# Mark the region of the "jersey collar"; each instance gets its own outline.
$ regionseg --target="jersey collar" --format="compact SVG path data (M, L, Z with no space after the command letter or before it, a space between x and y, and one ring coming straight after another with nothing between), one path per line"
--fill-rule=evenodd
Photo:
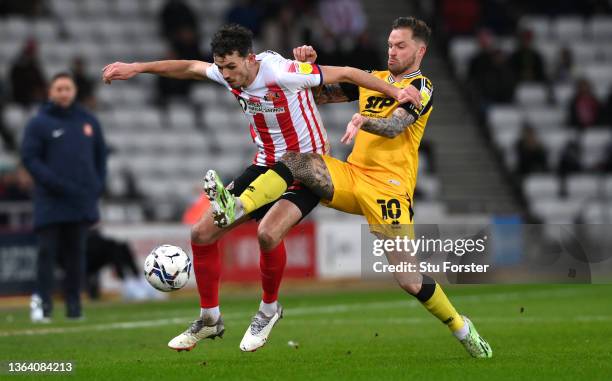
M421 75L421 73L420 69L409 73L408 73L402 76L403 79L407 79L415 77ZM395 81L392 74L389 74L388 78L388 82L390 83L394 83Z

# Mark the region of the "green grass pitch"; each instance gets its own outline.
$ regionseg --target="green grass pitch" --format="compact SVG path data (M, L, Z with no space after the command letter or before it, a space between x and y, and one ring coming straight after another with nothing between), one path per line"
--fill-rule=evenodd
M35 375L15 376L0 372L0 379L44 379L95 380L299 380L507 380L511 379L584 380L612 380L612 285L530 285L526 286L450 286L445 289L459 311L471 317L481 333L492 345L494 356L491 360L472 360L442 324L433 318L412 298L397 290L291 292L281 296L286 314L274 330L266 346L254 353L242 353L237 346L258 304L258 296L223 296L222 307L227 331L223 339L202 341L193 351L177 353L166 347L168 340L183 330L198 313L197 298L192 293L180 292L168 301L131 304L107 302L86 305L87 320L80 322L68 322L59 316L49 325L31 325L26 308L0 308L0 361L75 361L75 371L71 376ZM288 345L289 340L300 344L297 348ZM56 315L61 315L62 306L57 306Z

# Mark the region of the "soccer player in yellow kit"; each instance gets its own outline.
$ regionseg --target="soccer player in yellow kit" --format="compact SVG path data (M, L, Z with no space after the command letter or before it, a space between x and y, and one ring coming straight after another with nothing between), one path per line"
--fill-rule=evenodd
M257 178L237 199L225 190L216 172L210 170L205 179L205 189L214 204L216 222L220 225L228 224L241 216L277 199L297 180L321 197L324 204L341 211L365 216L372 232L379 237L412 236L413 213L412 204L418 169L418 149L429 117L433 109L432 97L433 86L430 80L422 74L419 68L426 50L431 31L423 21L410 17L400 17L394 21L388 43L388 71L372 71L373 75L399 88L412 90L420 101L420 107L410 103L401 104L383 94L353 85L335 84L322 86L316 98L318 104L359 100L359 113L354 114L341 141L348 144L356 136L354 148L346 163L330 156L311 153L287 152L278 164ZM401 287L419 300L430 313L446 324L473 357L486 358L493 356L491 347L478 333L470 319L458 314L438 283L427 275L394 272L394 276ZM305 46L296 49L296 59L313 61L316 55L313 48ZM390 264L399 263L398 253L386 252Z

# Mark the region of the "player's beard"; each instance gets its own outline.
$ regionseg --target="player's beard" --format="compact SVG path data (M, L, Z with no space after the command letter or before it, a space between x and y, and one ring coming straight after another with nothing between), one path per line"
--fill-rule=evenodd
M390 72L394 75L398 75L405 72L406 71L415 64L416 60L416 51L411 58L403 65L401 67L397 66L388 65L388 68Z

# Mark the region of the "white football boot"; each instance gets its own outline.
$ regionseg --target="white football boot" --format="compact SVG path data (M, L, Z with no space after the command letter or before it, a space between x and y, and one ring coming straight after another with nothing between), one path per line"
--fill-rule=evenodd
M199 319L195 320L187 330L171 340L168 344L168 347L177 351L189 351L195 347L200 340L208 338L213 340L217 337L222 337L224 333L224 324L221 316L216 322L212 322L210 318L206 317L200 317Z
M265 315L262 311L258 311L252 319L251 323L247 329L240 344L240 349L245 352L254 352L265 344L270 334L272 329L279 319L281 319L283 315L283 309L282 304L278 303L277 311L271 316Z
M30 318L33 323L50 323L51 321L50 317L45 317L44 314L42 304L42 300L38 294L34 294L31 296L30 309Z

